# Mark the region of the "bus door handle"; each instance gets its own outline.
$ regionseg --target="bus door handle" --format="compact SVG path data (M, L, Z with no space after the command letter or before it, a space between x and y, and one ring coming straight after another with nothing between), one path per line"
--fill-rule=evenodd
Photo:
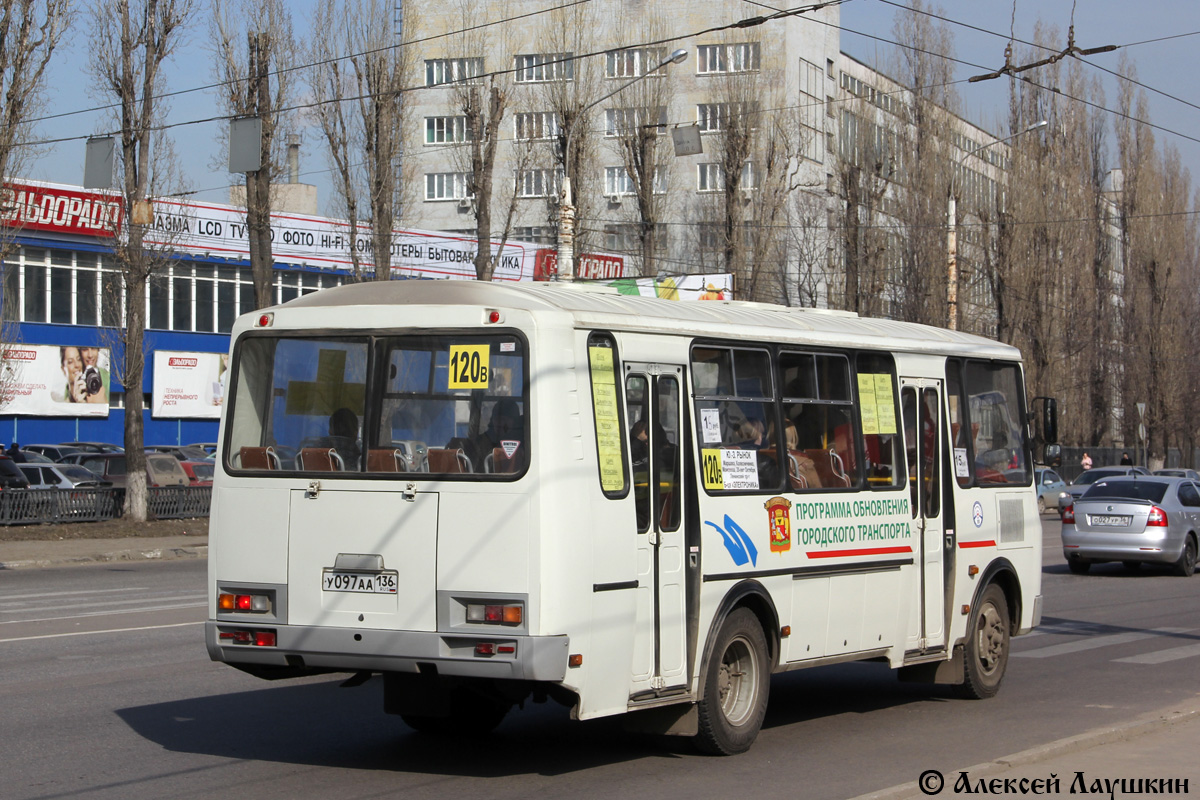
M954 529L947 529L944 534L945 540L945 547L947 551L952 551L954 547L955 537Z
M320 491L320 484L319 480L311 480L305 492L305 499L317 499Z
M659 542L659 534L657 530L651 528L648 532L648 543L652 546L656 546Z

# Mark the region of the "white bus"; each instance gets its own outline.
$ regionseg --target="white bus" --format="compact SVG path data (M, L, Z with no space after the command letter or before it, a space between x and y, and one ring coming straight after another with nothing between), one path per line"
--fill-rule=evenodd
M490 729L525 698L560 700L579 720L623 713L634 729L693 736L702 751L729 754L749 748L764 718L771 673L854 660L885 661L905 679L956 684L967 697L991 697L1005 674L1011 636L1030 631L1041 619L1041 530L1032 478L1032 444L1018 350L962 333L841 313L735 302L673 303L573 285L408 281L331 288L240 319L233 332L232 381L224 414L210 525L207 644L211 657L267 679L338 671L383 676L385 709L419 730Z

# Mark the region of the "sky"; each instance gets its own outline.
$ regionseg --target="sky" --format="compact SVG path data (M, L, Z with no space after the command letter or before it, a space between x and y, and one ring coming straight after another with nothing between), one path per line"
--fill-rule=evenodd
M1200 0L1008 0L944 0L936 5L925 0L930 9L950 20L958 59L954 75L959 80L998 69L1004 62L1004 48L1011 28L1018 40L1030 41L1036 22L1059 27L1065 48L1067 29L1074 15L1076 45L1083 48L1117 44L1119 51L1088 57L1089 62L1116 72L1122 52L1136 63L1138 80L1146 86L1151 121L1162 128L1155 131L1156 142L1176 147L1193 178L1193 189L1200 181L1200 95L1194 82L1200 66ZM173 127L171 133L187 187L196 199L227 202L228 182L218 122ZM841 7L841 50L888 73L896 6L883 0L848 0ZM45 115L63 115L99 105L87 67L86 24L79 29L55 58L49 71ZM174 60L166 66L167 90L176 92L213 83L203 14L196 15ZM78 185L82 183L85 144L80 140L40 148L21 177ZM1007 101L1007 78L957 86L967 119L993 132L1001 132ZM36 136L45 139L87 135L112 128L105 111L60 116L37 123ZM317 185L322 213L329 212L329 178L317 136L310 131L305 134L301 164L301 181ZM178 123L219 114L214 91L186 93L170 99L169 121ZM306 35L309 0L290 0L298 35ZM1104 80L1108 108L1115 108L1116 78L1095 70ZM80 21L86 21L86 0L80 0ZM1178 37L1141 45L1136 43L1174 36ZM764 3L754 2L752 7L760 14ZM1116 151L1110 135L1110 154ZM797 20L785 24L812 24Z

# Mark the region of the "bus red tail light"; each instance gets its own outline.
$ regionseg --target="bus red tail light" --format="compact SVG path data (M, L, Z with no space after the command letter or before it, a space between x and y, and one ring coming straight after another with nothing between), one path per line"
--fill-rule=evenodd
M1169 525L1168 517L1164 510L1156 506L1152 506L1149 512L1147 523L1147 527L1165 527Z
M467 622L510 625L520 625L523 621L523 606L519 604L500 605L496 604L467 604L465 616Z
M218 639L221 644L227 644L263 647L275 647L277 643L277 635L275 630L258 630L239 629L235 630L223 630L218 633Z
M225 612L236 612L265 613L271 610L270 598L266 595L222 593L218 595L218 610Z

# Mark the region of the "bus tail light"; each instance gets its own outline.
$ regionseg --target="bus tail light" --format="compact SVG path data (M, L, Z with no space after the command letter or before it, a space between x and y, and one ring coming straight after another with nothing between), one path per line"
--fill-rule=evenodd
M264 647L275 647L277 643L276 630L259 630L237 629L235 630L223 630L218 633L218 639L221 644L227 644Z
M218 597L218 610L228 612L266 613L271 610L270 598L266 595L222 593Z
M523 606L519 604L500 605L496 604L467 604L466 609L466 621L476 623L514 625L520 625L523 620Z

